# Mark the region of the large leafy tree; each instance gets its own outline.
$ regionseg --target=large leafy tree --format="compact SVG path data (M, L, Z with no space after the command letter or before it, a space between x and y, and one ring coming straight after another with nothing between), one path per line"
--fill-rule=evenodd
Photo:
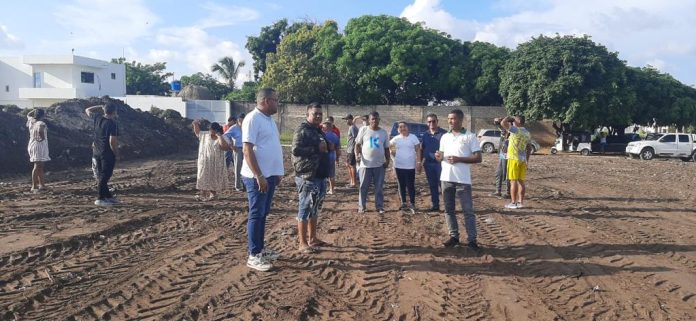
M238 77L239 72L241 68L245 66L245 61L235 62L232 57L223 57L215 64L211 66L212 72L217 72L226 82L230 90L233 91L235 88L235 82Z
M405 19L388 16L363 16L349 21L345 30L343 53L337 62L337 67L347 86L343 91L347 95L338 99L347 103L372 104L426 104L430 101L449 100L457 97L464 75L461 62L467 50L459 41L453 40L447 35L410 22Z
M653 117L658 124L667 125L686 126L696 124L696 89L683 84L668 74L660 72L656 69L649 66L642 68L636 68L632 67L628 68L627 74L631 87L635 93L637 99L634 107L633 122L641 124L647 124L652 123Z
M326 103L335 101L333 93L334 85L339 81L340 77L335 68L335 60L340 53L341 47L341 36L338 32L338 25L332 21L328 21L322 25L306 24L299 27L293 32L285 36L281 42L276 53L270 53L267 57L267 70L263 77L263 85L276 88L284 101L296 103L306 103L317 101Z
M248 35L246 47L254 59L253 69L255 78L258 80L260 75L266 71L266 56L270 53L275 53L278 45L279 45L282 37L288 26L288 22L287 19L282 19L269 26L262 27L260 34L256 37Z
M227 85L222 83L216 79L210 74L198 72L189 76L182 76L180 80L183 87L190 84L204 87L208 89L211 93L213 95L213 99L220 99L226 96L231 90Z
M482 42L465 43L468 52L465 60L460 62L465 66L466 74L466 78L462 83L460 97L465 100L467 104L483 106L500 106L503 102L499 92L500 74L505 64L511 53L509 49Z
M111 63L124 64L126 68L126 90L127 94L136 95L166 95L170 89L170 85L167 83L166 79L174 74L169 72L165 72L166 68L166 62L161 62L155 63L151 65L147 64L143 64L135 61L128 62L122 57L120 58L112 58Z
M593 128L599 125L624 126L628 125L632 118L635 95L631 90L627 90L626 69L624 63L618 59L617 54L610 52L603 46L595 44L589 37L559 36L552 37L540 36L518 46L506 63L501 73L500 93L503 98L506 109L512 114L523 114L532 119L550 119L583 128Z

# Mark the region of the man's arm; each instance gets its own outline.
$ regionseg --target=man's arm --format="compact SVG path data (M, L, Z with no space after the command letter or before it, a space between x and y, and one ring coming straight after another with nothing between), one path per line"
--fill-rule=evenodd
M292 146L292 155L298 157L306 157L310 156L319 152L318 146L308 146L305 144L303 144L303 134L301 129L299 129L294 132Z
M103 105L97 105L95 106L89 107L85 109L85 113L90 117L91 117L97 112L104 113Z
M253 151L254 144L248 142L244 142L243 146L243 150L244 158L249 167L253 174L256 179L259 186L259 192L266 193L268 189L268 184L266 180L261 171L256 158L254 150Z
M192 123L192 125L193 131L197 138L198 136L199 138L200 128L200 121L198 120L194 120Z
M118 145L118 136L109 136L109 144L114 154L117 159L120 157L120 153Z
M36 109L32 110L27 114L27 118L28 117L34 118L35 117Z
M227 141L224 136L218 136L220 141L220 147L219 145L220 150L224 151L228 151L230 150L230 146L228 142Z
M526 156L527 162L529 162L529 158L530 160L532 154L533 146L531 143L528 143L526 147Z

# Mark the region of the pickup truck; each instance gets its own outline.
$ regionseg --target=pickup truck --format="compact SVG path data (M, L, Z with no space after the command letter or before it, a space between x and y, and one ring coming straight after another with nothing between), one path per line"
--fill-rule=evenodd
M662 157L679 158L683 161L696 161L696 134L680 133L668 133L656 140L646 140L630 142L626 148L626 154L632 157L639 157L644 160L649 160L655 157Z

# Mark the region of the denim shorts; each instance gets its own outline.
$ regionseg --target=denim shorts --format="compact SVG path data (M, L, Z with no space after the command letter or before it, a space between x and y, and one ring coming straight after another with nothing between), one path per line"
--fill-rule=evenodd
M312 218L317 218L326 192L326 179L312 179L308 180L300 177L295 177L295 180L299 197L297 221L306 221Z

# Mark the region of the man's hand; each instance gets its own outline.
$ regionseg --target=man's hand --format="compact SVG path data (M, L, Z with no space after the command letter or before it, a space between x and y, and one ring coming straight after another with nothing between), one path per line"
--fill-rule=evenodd
M454 164L460 161L459 157L455 156L449 156L448 155L447 160L450 164Z
M390 161L388 160L386 160L383 166L385 167L383 168L387 168L389 167Z
M434 156L437 161L442 161L443 159L443 153L440 151L436 151Z
M327 153L328 151L328 146L326 142L322 140L319 145L319 149L321 153Z
M279 175L274 177L276 177L276 186L280 185L280 184L282 181L284 177Z
M421 174L423 170L423 166L425 166L419 162L418 161L416 168L417 166L417 173L420 174Z
M259 191L262 193L266 193L268 190L268 183L265 177L264 177L260 175L256 177L257 183L259 186Z

